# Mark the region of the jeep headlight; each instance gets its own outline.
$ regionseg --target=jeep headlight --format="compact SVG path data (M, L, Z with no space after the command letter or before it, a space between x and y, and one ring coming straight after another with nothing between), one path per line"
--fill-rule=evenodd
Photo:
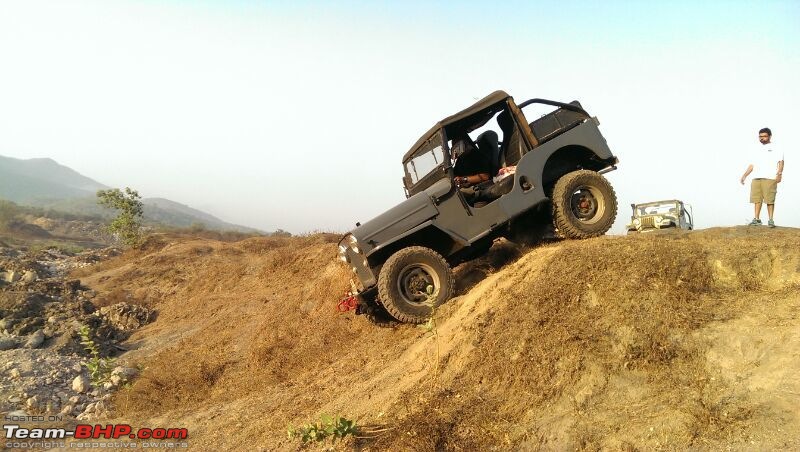
M654 218L654 222L659 223L661 223L663 219L663 217L659 216L655 216Z
M357 239L352 235L350 235L349 238L350 247L355 253L360 254L360 251L358 245Z
M641 224L641 220L638 218L637 218L633 220L633 225L637 227L639 227Z

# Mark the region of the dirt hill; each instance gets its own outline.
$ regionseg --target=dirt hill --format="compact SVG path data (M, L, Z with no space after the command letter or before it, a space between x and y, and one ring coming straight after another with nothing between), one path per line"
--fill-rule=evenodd
M348 287L349 271L335 259L336 237L255 238L233 243L204 240L151 239L146 248L79 271L82 284L98 292L95 302L123 300L156 309L158 318L131 336L121 361L145 368L133 385L115 396L116 418L140 426L188 427L191 447L200 450L293 450L301 444L286 437L287 426L313 421L323 414L342 415L379 432L375 437L336 443L341 450L445 450L686 449L771 449L800 447L800 294L800 229L739 227L680 233L568 241L523 250L498 242L486 258L460 266L458 296L438 310L433 325L377 328L361 317L336 312L333 305Z

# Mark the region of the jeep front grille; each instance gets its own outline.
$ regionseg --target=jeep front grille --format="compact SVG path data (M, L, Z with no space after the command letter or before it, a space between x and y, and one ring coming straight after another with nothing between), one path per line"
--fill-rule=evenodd
M644 217L642 218L641 219L641 227L644 228L655 228L655 222L653 217Z

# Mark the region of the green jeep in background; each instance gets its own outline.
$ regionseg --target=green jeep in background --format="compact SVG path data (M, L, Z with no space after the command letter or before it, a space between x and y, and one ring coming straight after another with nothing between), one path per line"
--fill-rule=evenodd
M534 240L549 230L564 238L581 239L604 235L614 222L617 211L616 194L603 173L615 169L618 162L598 129L599 121L587 113L578 102L565 103L535 98L517 105L506 92L496 91L466 109L440 121L418 139L402 159L404 170L403 182L407 199L373 219L357 226L339 241L339 258L350 266L356 277L352 294L357 301L356 313L367 314L374 319L390 317L402 322L421 323L429 318L434 309L453 295L455 282L450 267L485 254L496 238L503 236L515 241ZM515 168L514 174L496 182L490 181L482 188L494 195L487 202L470 203L454 181L451 137L482 132L487 132L478 146L491 160L494 169ZM531 105L556 107L553 111L529 123L522 110Z

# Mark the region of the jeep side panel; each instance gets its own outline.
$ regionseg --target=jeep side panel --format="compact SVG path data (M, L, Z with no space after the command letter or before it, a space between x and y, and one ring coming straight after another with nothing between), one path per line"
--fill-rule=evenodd
M441 213L433 222L437 227L452 234L463 238L466 242L473 243L490 233L495 227L508 221L510 217L496 201L480 208L473 208L465 204L456 190L450 196L437 206Z
M526 211L541 202L547 199L543 182L543 178L545 167L549 159L560 149L570 146L575 146L587 149L596 155L599 164L607 166L613 164L614 157L599 130L595 120L591 119L560 135L526 153L517 164L514 185L511 192L501 197L496 203L501 206L507 217L512 218ZM600 161L608 161L607 165Z

